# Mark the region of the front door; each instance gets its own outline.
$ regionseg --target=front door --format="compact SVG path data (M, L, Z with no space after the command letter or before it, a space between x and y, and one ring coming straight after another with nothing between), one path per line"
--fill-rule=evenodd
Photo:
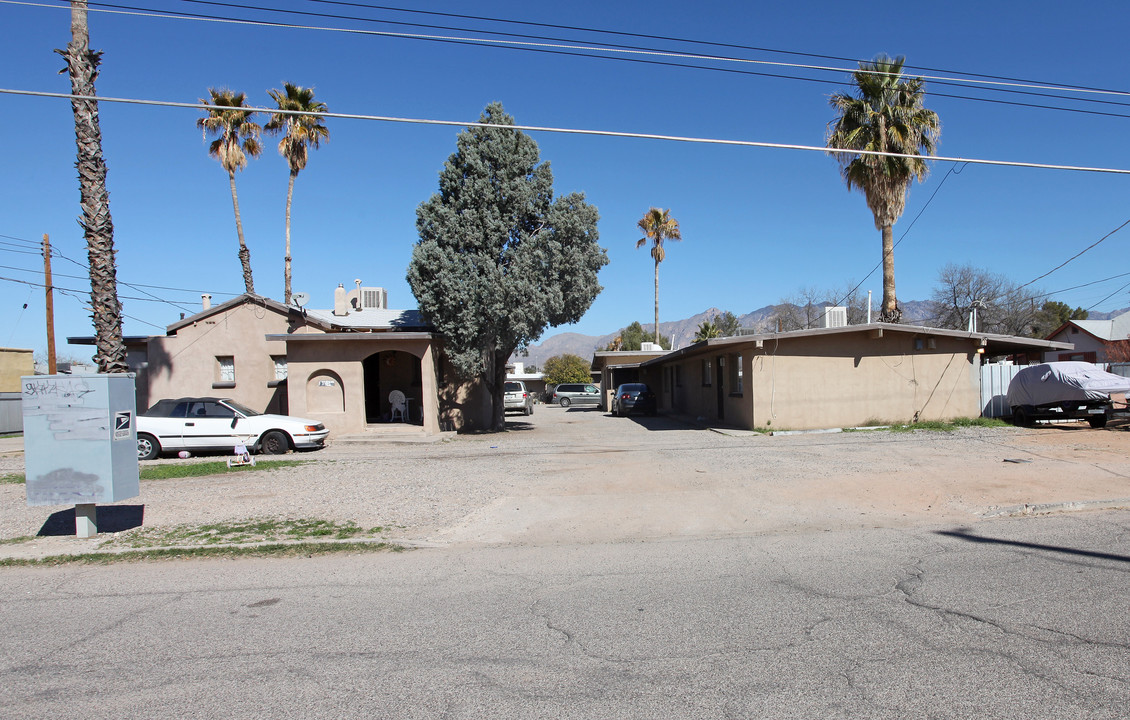
M725 393L724 389L725 367L725 356L716 356L716 376L715 380L717 401L717 418L722 421L725 417Z

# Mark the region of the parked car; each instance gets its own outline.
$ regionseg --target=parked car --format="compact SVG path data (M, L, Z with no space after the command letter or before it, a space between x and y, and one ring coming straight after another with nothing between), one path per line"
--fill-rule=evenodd
M521 411L528 416L533 414L533 398L527 391L524 382L520 381L506 381L504 387L505 394L504 401L505 411L516 410Z
M584 384L564 383L556 386L551 397L551 402L558 404L562 407L567 408L574 404L595 406L600 404L600 392L594 384Z
M1052 362L1027 367L1019 371L1010 383L1006 397L1011 410L1014 425L1029 426L1039 419L1086 419L1093 428L1104 428L1113 411L1110 393L1130 393L1130 379L1104 371L1089 362Z
M654 416L657 412L657 399L655 393L644 383L627 383L619 386L613 394L611 410L613 416L626 416L633 413L644 413Z
M143 460L155 459L162 452L218 450L232 450L241 444L250 451L268 454L282 454L291 449L315 449L323 446L329 433L323 423L298 417L259 413L231 399L202 397L161 400L137 418L138 459Z

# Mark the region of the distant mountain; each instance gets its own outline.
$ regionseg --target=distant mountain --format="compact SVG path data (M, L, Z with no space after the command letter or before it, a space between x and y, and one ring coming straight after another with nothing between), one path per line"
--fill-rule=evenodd
M572 333L562 333L548 337L540 343L530 346L528 357L516 356L511 360L540 368L546 360L557 355L571 353L590 360L595 350L602 350L620 333L621 328L604 335L595 336ZM712 307L683 320L659 323L662 335L672 337L675 349L690 345L701 323L723 313L717 308ZM737 317L741 327L763 332L772 332L772 319L780 305L769 305ZM904 322L911 324L921 324L933 315L928 301L908 301L902 303ZM1092 320L1104 320L1129 312L1130 307L1106 313L1092 311L1088 317ZM652 324L640 320L646 330L651 330Z

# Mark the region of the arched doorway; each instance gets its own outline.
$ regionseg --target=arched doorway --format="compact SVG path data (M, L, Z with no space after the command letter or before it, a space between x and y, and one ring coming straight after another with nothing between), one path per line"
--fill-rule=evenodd
M391 415L391 406L388 395L395 390L403 392L407 400L408 422L419 422L422 394L420 360L410 353L390 350L376 353L366 358L363 362L365 413L367 423L389 422Z

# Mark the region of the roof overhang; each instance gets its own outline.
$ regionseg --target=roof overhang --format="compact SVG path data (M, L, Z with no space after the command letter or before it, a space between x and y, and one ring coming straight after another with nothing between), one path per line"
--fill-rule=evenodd
M887 334L899 334L923 337L945 337L969 340L973 346L990 356L1006 355L1036 351L1074 349L1074 344L1031 338L984 333L975 333L941 328L887 323L872 323L833 328L820 328L783 332L708 339L666 354L661 357L641 362L640 366L657 365L669 360L708 354L722 348L750 347L754 350L770 350L773 344L792 340L826 336L830 341L839 336L863 334L874 339L882 338Z
M435 334L430 332L407 332L392 331L388 332L365 332L268 334L264 337L269 341L281 341L290 343L358 342L395 342L409 340L419 340L430 341L435 339Z

